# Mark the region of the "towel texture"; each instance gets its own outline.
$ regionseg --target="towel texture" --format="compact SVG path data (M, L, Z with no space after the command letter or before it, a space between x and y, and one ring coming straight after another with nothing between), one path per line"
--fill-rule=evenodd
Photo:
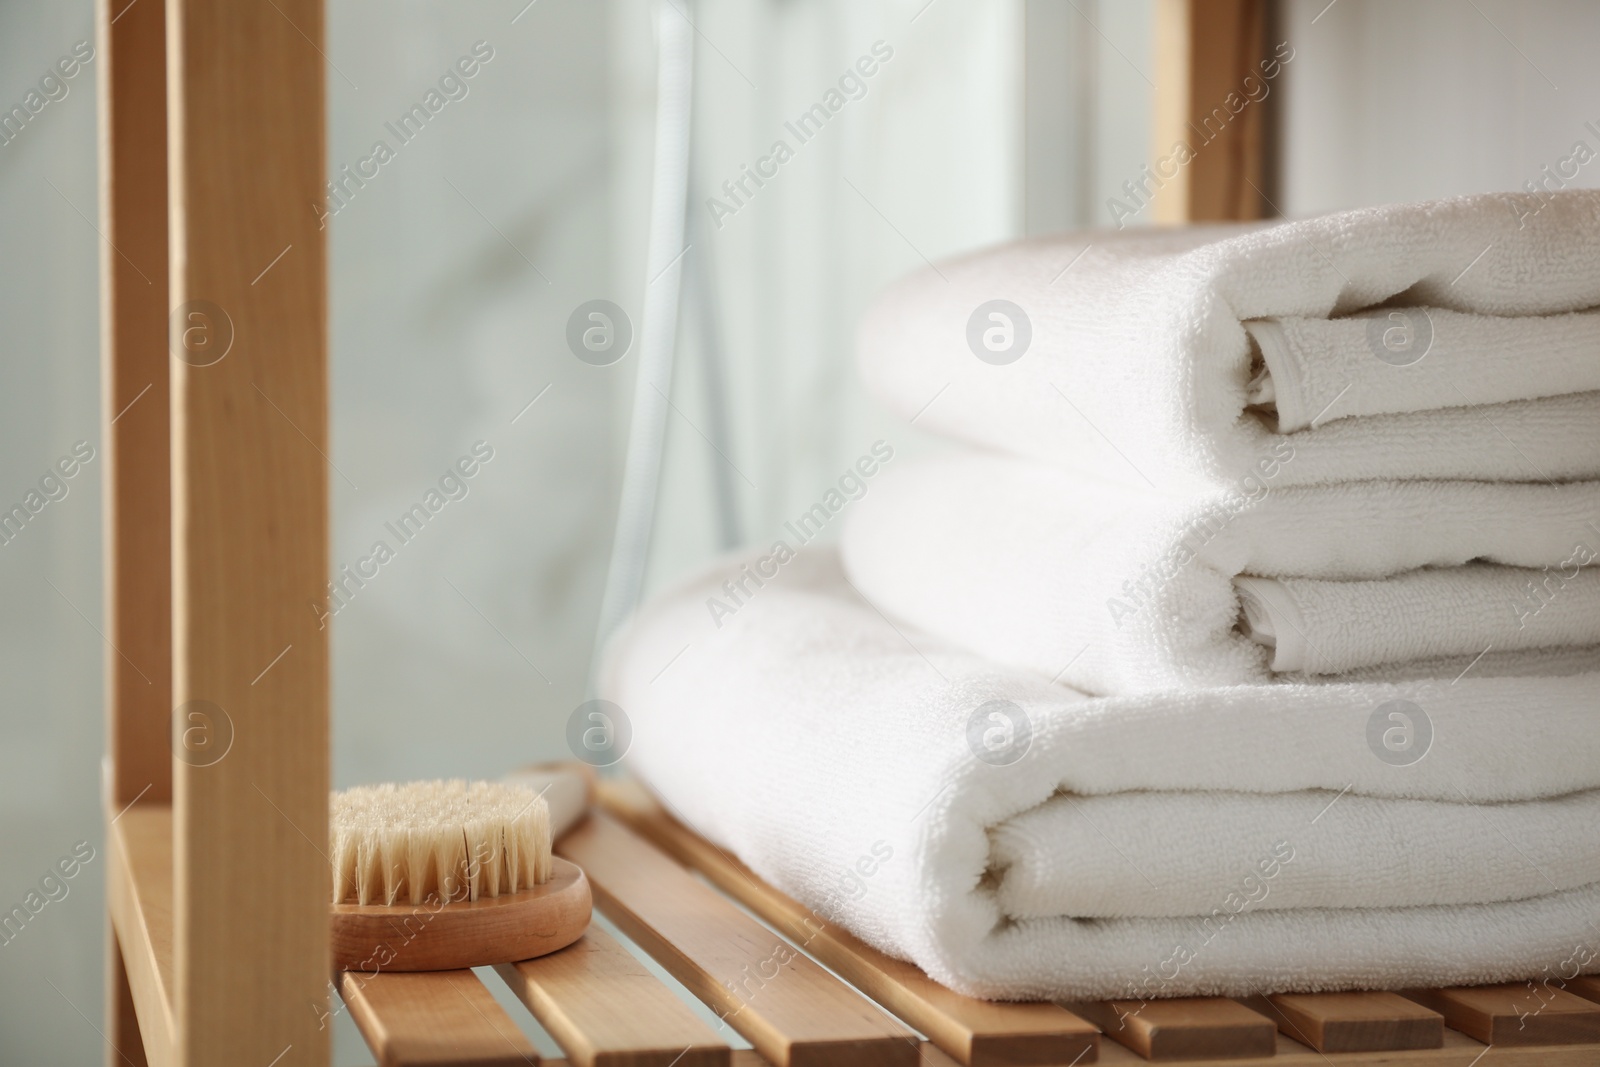
M1297 447L1275 463L1279 477L1252 479L1246 488L1206 494L1158 495L1138 485L1093 479L1052 466L976 453L887 469L848 517L840 546L850 580L868 601L891 616L989 657L1099 695L1268 681L1280 672L1335 673L1423 660L1453 676L1480 654L1583 648L1600 642L1600 482L1546 484L1398 481L1278 488L1281 473L1300 460Z
M1093 700L897 627L854 595L831 552L805 550L717 629L703 605L737 566L715 569L655 601L611 647L603 690L632 720L630 763L686 820L821 915L965 993L996 998L1141 997L1494 982L1558 971L1600 957L1594 788L1600 787L1600 726L1593 677L1477 678L1441 682L1247 686Z
M1244 607L1240 630L1270 650L1269 668L1274 672L1340 673L1359 668L1420 659L1475 655L1496 648L1507 651L1561 647L1584 647L1600 643L1600 573L1575 565L1565 571L1469 564L1458 567L1424 568L1377 581L1328 581L1316 579L1240 577L1233 583Z
M1285 434L1311 427L1314 418L1326 422L1361 415L1400 413L1561 395L1572 392L1600 390L1600 315L1592 311L1555 316L1506 317L1474 315L1440 309L1393 307L1366 310L1346 317L1258 319L1242 323L1262 362L1247 394L1247 404L1276 419L1275 429Z
M862 322L859 363L867 385L882 401L928 430L1093 472L1115 471L1165 489L1234 486L1272 456L1291 429L1296 459L1279 474L1283 484L1316 484L1356 479L1429 478L1540 481L1600 476L1600 368L1595 315L1573 313L1600 306L1600 190L1559 192L1522 228L1499 196L1488 195L1363 209L1285 224L1088 233L1012 244L919 272L889 288Z
M1286 841L1294 845L1293 860L1282 865L1256 910L1381 908L1521 899L1600 882L1600 791L1590 790L1548 800L1470 806L1459 801L1394 800L1320 791L1260 795L1235 792L1133 792L1091 797L1058 796L991 829L991 869L997 872L996 902L1011 918L1180 916L1206 914L1215 904L1215 889ZM1517 848L1485 849L1485 838L1517 842ZM1326 821L1328 833L1306 834Z

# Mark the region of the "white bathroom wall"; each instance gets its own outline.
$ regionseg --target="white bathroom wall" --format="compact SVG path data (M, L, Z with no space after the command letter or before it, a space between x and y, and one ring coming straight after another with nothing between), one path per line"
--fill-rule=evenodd
M1600 154L1600 67L1594 62L1593 45L1600 36L1600 6L1580 0L1409 0L1404 4L1369 0L1290 0L1284 11L1283 32L1297 53L1287 70L1282 208L1291 216L1359 205L1420 199L1488 190L1517 190L1571 156L1577 142ZM1587 187L1600 183L1600 163L1569 167L1570 184Z
M100 668L107 651L100 635L99 493L101 470L98 348L95 123L97 63L91 60L13 136L0 145L0 511L24 503L30 490L45 498L39 480L81 440L96 456L12 538L0 543L0 914L24 903L30 890L49 902L19 931L0 934L0 1063L81 1064L102 1059L102 1041L80 1012L99 1025L104 909L99 770L102 751ZM0 5L0 112L27 105L42 76L80 41L92 47L93 23L87 2ZM88 842L94 857L50 900L39 883L78 842Z
M537 725L581 700L582 675L568 665L584 657L600 578L593 533L611 520L611 383L571 356L563 337L570 308L605 289L611 266L608 17L604 5L541 2L513 22L518 7L486 2L396 9L392 4L349 0L330 6L330 168L366 155L377 139L397 143L397 155L331 220L334 567L353 562L381 540L397 553L333 617L335 776L339 783L434 774L479 774L540 752ZM391 126L474 46L493 55L413 141L400 148ZM403 545L392 527L476 443L494 456L419 534Z

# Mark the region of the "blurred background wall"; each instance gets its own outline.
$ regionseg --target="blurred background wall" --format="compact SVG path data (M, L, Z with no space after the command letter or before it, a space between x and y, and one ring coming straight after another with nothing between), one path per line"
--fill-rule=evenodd
M482 0L454 4L329 0L329 168L355 165L382 138L396 151L332 216L333 567L354 561L480 441L494 457L333 619L336 785L430 775L495 775L518 762L563 756L565 718L585 696L638 353L605 368L579 362L564 342L568 315L586 300L611 299L638 324L643 300L655 81L654 7L646 0ZM1148 159L1153 0L671 0L661 17L693 19L695 59L694 225L682 269L709 277L707 315L686 300L648 589L658 588L714 555L725 533L713 503L719 476L734 488L742 540L766 543L879 437L910 453L937 447L874 409L852 377L852 326L878 286L926 261L1022 235L1112 222L1106 204ZM1276 88L1283 159L1275 201L1288 214L1523 185L1582 141L1600 150L1600 73L1586 54L1600 38L1600 10L1582 2L1293 0L1276 20L1296 54ZM0 555L0 901L7 909L80 840L97 852L68 893L0 949L0 1063L81 1064L99 1060L104 927L101 841L100 464L93 460ZM18 502L57 459L99 432L94 60L0 150L0 503ZM89 0L0 1L0 108L20 104L54 60L94 37ZM892 52L833 120L802 145L785 128L873 49ZM492 55L421 132L402 145L388 128L475 47ZM729 216L704 204L781 138L795 155ZM710 351L721 355L728 432L720 447L705 380ZM337 1062L371 1062L343 1022Z

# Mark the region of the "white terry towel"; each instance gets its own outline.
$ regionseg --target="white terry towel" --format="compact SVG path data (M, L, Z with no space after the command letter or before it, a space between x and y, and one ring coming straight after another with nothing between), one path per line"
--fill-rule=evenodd
M1212 890L1284 841L1295 844L1293 857L1258 895L1257 910L1385 908L1523 899L1600 881L1600 790L1587 790L1551 799L1472 805L1460 801L1404 800L1400 820L1394 799L1344 795L1336 803L1326 791L1267 794L1224 791L1178 793L1141 791L1089 797L1057 796L991 829L991 868L998 872L997 905L1011 918L1180 916L1206 914L1215 903ZM1326 818L1333 833L1309 836L1302 832ZM1484 849L1484 838L1517 842L1517 848Z
M1103 694L1268 681L1280 672L1328 673L1454 657L1460 662L1437 664L1453 676L1479 655L1600 645L1600 547L1600 482L1545 484L1458 482L1358 482L1316 487L1277 488L1277 481L1255 480L1248 492L1171 496L1008 457L968 454L900 466L882 474L847 519L840 547L851 582L879 610L1003 663L1027 668L1085 691ZM1297 451L1279 469L1298 463Z
M862 376L874 395L921 426L980 444L1093 471L1114 471L1165 488L1235 485L1293 429L1297 460L1281 474L1285 485L1406 477L1534 481L1600 476L1600 318L1580 311L1600 305L1600 190L1560 192L1522 226L1500 197L1490 195L1361 209L1290 223L1080 233L1008 245L928 268L888 288L863 320L858 346Z
M1382 580L1350 581L1242 576L1233 581L1242 607L1240 630L1271 651L1269 666L1273 672L1340 673L1365 667L1488 652L1587 646L1600 643L1600 572L1577 561L1596 558L1582 549L1569 566L1539 569L1473 564L1408 571Z
M610 650L602 691L630 716L634 737L627 760L682 818L819 914L964 993L1001 999L1167 996L1484 983L1600 967L1600 890L1595 883L1595 788L1600 785L1600 721L1595 678L1465 678L1453 684L1279 685L1091 699L902 631L852 594L831 552L804 550L717 630L703 607L737 565L711 571L650 605Z
M1282 434L1307 429L1315 419L1325 422L1361 415L1402 413L1600 390L1600 313L1591 311L1552 316L1513 317L1476 315L1437 308L1381 307L1338 318L1288 317L1245 321L1243 325L1260 363L1247 390L1246 404L1262 411Z

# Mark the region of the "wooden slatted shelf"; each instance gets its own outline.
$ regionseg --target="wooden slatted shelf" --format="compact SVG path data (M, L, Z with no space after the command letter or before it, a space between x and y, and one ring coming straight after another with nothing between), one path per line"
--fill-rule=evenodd
M730 1050L726 1042L695 1017L687 1005L651 975L617 940L594 925L577 944L549 956L496 968L500 975L578 1067L729 1067Z
M613 937L595 926L576 946L498 971L569 1057L544 1063L582 1067L742 1067L814 1063L895 1063L936 1067L1038 1063L1119 1065L1180 1060L1196 1067L1221 1067L1250 1060L1277 1067L1594 1067L1600 1055L1600 979L1579 977L1535 997L1526 984L1394 993L1280 994L1243 1003L1215 998L1149 1002L1124 1021L1135 1005L1031 1005L994 1004L962 998L836 931L828 950L867 999L808 961L796 935L779 939L692 873L719 880L679 854L716 860L747 883L735 900L789 900L700 838L651 808L637 791L606 790L603 799L630 821L596 815L560 843L559 852L588 866L601 910L735 1029L766 1046L734 1051ZM339 990L382 1067L532 1064L539 1060L521 1030L472 972L340 976ZM150 1065L174 1064L171 808L140 804L119 815L108 833L108 891L115 930ZM781 944L795 948L794 960L738 1013L734 994L711 983ZM1144 1026L1146 1036L1096 1042L1083 1040L1086 1015L1112 1035ZM912 1031L969 1035L955 1053L917 1037ZM1013 1036L1053 1034L1066 1057ZM787 911L750 909L782 931ZM814 936L803 945L809 953L824 943ZM862 956L851 965L843 953L847 948ZM1219 1047L1230 1032L1240 1043Z
M912 1067L918 1062L913 1032L745 914L658 849L609 816L597 812L558 843L557 853L584 868L597 902L607 916L768 1059L792 1067L813 1064Z
M998 1065L1056 1064L1094 1061L1084 1053L1099 1046L1095 1025L1053 1004L1003 1004L966 998L935 983L914 966L882 954L760 880L742 864L674 820L637 783L609 781L601 784L599 795L607 810L733 897L844 978L888 1008L960 1062L979 1067Z
M1321 1053L1280 1034L1274 1057L1246 1060L1232 1056L1182 1061L1186 1067L1238 1067L1242 1063L1258 1064L1262 1067L1591 1067L1600 1062L1600 1050L1593 1045L1571 1045L1536 1047L1490 1047L1454 1031L1447 1031L1443 1048L1428 1050L1408 1050L1372 1053ZM1104 1045L1100 1063L1114 1067L1147 1064L1153 1062L1122 1046L1109 1042Z

